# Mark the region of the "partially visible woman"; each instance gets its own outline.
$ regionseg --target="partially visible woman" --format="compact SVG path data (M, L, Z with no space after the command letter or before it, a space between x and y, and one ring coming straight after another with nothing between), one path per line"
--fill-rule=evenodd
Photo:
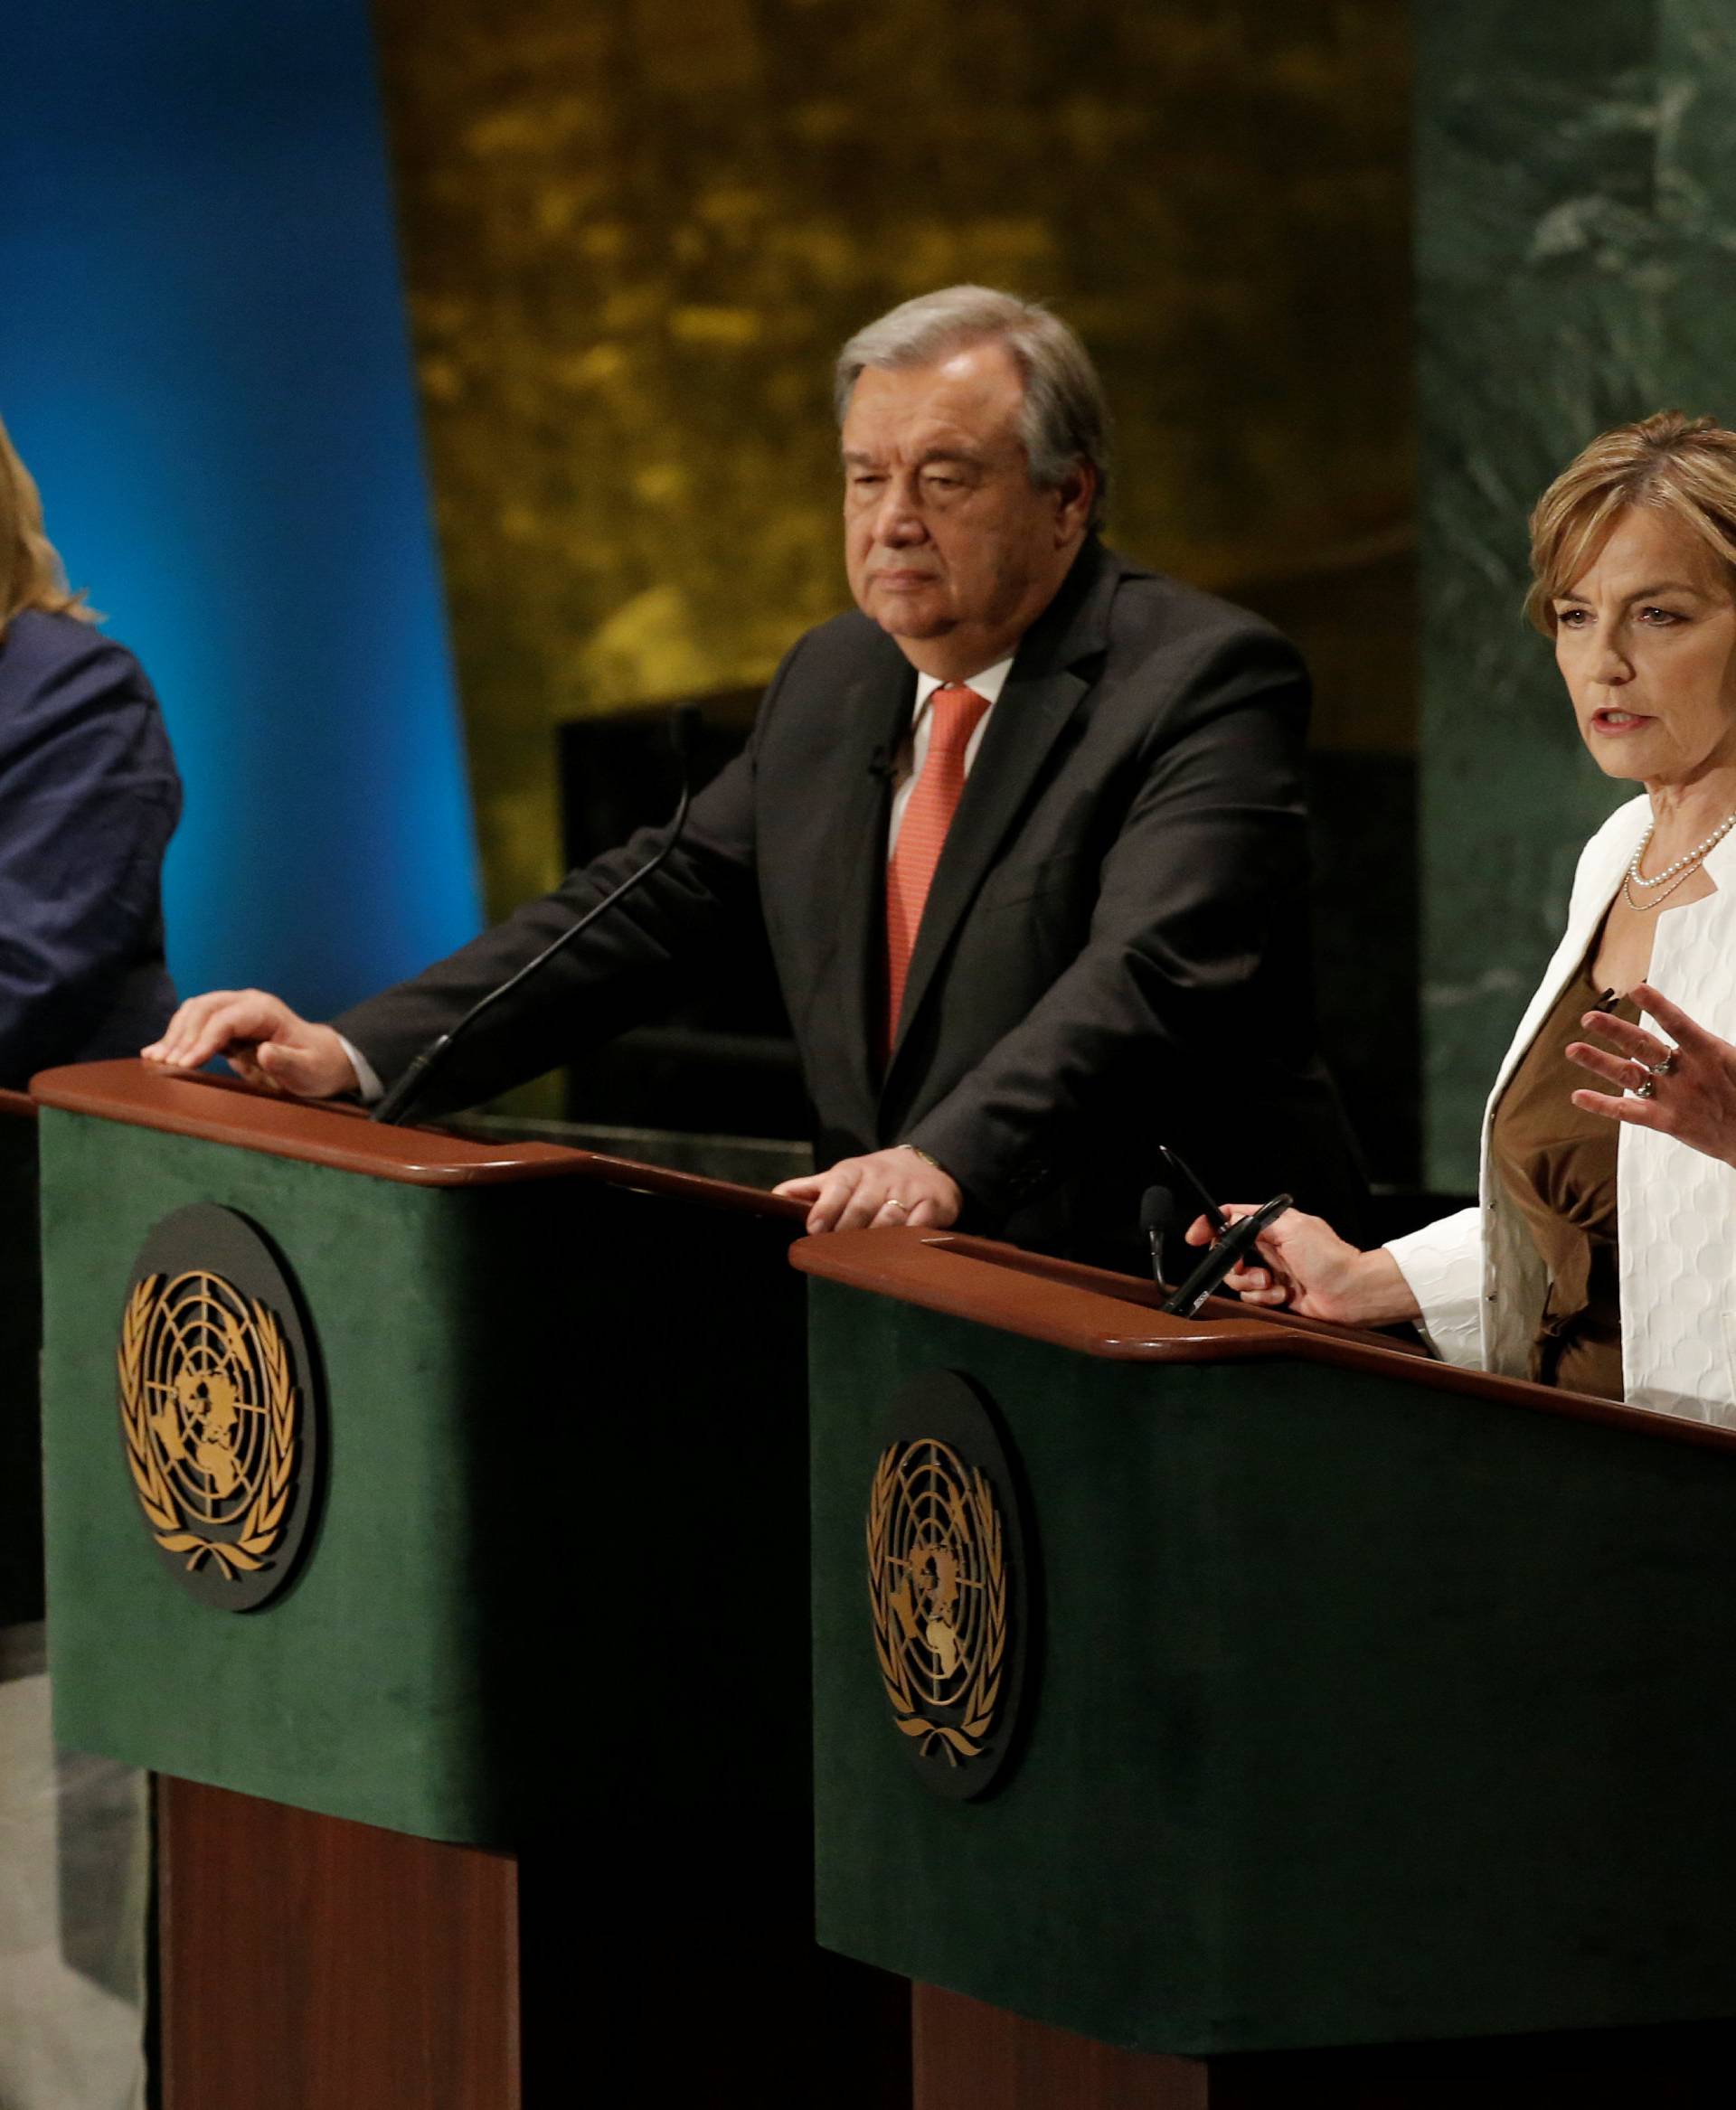
M160 889L161 861L180 814L181 787L155 692L131 653L100 635L80 597L69 592L59 560L45 536L36 487L0 424L0 1087L22 1088L34 1071L49 1065L128 1053L160 1031L175 1003L165 960Z
M1231 1274L1228 1284L1250 1300L1352 1323L1416 1320L1443 1359L1712 1422L1736 1425L1736 433L1669 411L1602 435L1550 486L1532 516L1531 620L1552 641L1582 739L1604 773L1644 787L1599 829L1580 859L1564 934L1500 1069L1484 1122L1478 1205L1372 1252L1357 1251L1319 1220L1291 1214L1261 1239L1262 1266ZM1618 1088L1620 1096L1580 1088L1576 1066Z

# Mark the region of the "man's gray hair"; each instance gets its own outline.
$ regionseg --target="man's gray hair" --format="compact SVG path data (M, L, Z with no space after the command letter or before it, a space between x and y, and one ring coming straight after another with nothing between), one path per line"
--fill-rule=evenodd
M1055 489L1077 464L1087 463L1097 474L1090 525L1096 530L1103 516L1109 483L1109 415L1100 382L1083 344L1071 328L1042 306L989 287L961 284L906 301L854 334L839 354L835 371L835 406L842 424L855 381L866 368L895 370L929 364L954 350L987 339L1004 344L1022 374L1024 392L1019 423L1032 482L1039 489Z

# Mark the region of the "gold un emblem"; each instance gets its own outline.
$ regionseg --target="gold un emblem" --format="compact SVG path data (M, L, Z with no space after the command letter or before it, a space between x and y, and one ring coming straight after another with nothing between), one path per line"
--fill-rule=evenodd
M941 1440L925 1438L890 1446L879 1459L871 1492L867 1524L867 1548L874 1645L882 1679L898 1729L916 1742L916 1755L956 1767L981 1755L993 1730L1001 1697L1008 1634L1007 1571L1000 1516L987 1479Z
M118 1356L123 1435L135 1492L156 1543L165 1554L181 1558L189 1575L203 1568L228 1581L267 1567L283 1531L295 1485L298 1401L284 1333L271 1312L216 1273L195 1268L169 1277L152 1274L137 1282L125 1308Z

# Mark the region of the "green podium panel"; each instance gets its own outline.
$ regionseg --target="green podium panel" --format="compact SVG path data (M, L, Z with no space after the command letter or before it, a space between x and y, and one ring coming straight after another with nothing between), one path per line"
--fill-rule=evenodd
M421 2109L420 2064L461 2038L476 2080L437 2099L479 2110L568 2101L575 2056L632 2057L647 2087L787 2086L813 2066L812 2017L887 2008L886 1987L812 1945L804 1286L785 1262L802 1210L749 1190L539 1143L488 1144L110 1063L38 1078L45 1292L44 1400L51 1657L59 1739L159 1774L167 2110ZM288 1367L317 1399L299 1560L253 1609L234 1609L217 1558L279 1559L281 1465L294 1452L278 1372ZM256 1233L302 1329L250 1330L239 1260ZM892 2094L838 2075L839 2105L909 2101L901 2067ZM416 1901L416 1942L392 1936L393 1884ZM893 1988L892 2032L907 2030L908 1994ZM346 2058L308 2064L308 2046L343 2043Z
M512 1550L538 1508L539 1475L522 1470L537 1419L583 1411L583 1371L556 1372L537 1320L510 1327L507 1312L533 1310L548 1267L522 1240L533 1220L552 1245L546 1189L525 1209L516 1190L411 1186L49 1108L40 1122L45 1173L45 1367L53 1674L59 1740L151 1769L428 1838L502 1844L511 1839L510 1774L495 1739L512 1715L513 1638L526 1624L528 1568ZM256 1612L223 1614L180 1587L149 1536L120 1446L115 1359L122 1308L136 1257L162 1217L195 1201L237 1211L268 1231L307 1312L325 1392L326 1464L303 1567L279 1597ZM513 1458L526 1512L514 1518Z
M1127 1301L1001 1267L964 1242L916 1232L851 1234L793 1248L810 1282L818 1933L843 1953L1118 2048L1194 2056L1736 2017L1736 1804L1725 1790L1736 1713L1736 1439L1719 1432L1239 1319L1173 1322ZM1028 1616L1022 1709L1008 1764L977 1800L937 1794L912 1766L875 1651L863 1535L895 1399L930 1371L961 1372L997 1413L1025 1510Z
M744 1246L774 1291L790 1226L743 1214L717 1238L718 1210L697 1204L730 1262L675 1290L675 1258L696 1236L684 1214L711 1182L663 1176L676 1192L647 1194L587 1172L582 1154L380 1130L319 1110L145 1078L156 1112L177 1089L232 1114L230 1138L44 1104L42 1163L50 1587L58 1734L146 1768L430 1839L504 1845L550 1730L571 1708L587 1774L663 1769L705 1794L731 1769L694 1768L676 1729L684 1690L702 1700L732 1627L708 1563L738 1536L726 1473L741 1436L720 1410L736 1386L799 1399L800 1314L760 1299L725 1325L708 1286L720 1274L740 1290ZM116 1354L131 1274L154 1226L196 1202L235 1212L265 1236L299 1301L323 1399L318 1484L300 1567L281 1592L255 1611L229 1613L201 1601L153 1543L121 1443ZM800 1426L788 1409L753 1462L799 1502ZM750 1804L801 1778L761 1752L736 1770ZM769 1648L764 1677L781 1687L788 1661ZM90 1071L53 1095L89 1102ZM760 1697L739 1649L734 1689ZM304 1155L278 1154L318 1125Z
M0 1626L41 1619L43 1608L38 1358L41 1340L35 1107L24 1095L0 1090Z

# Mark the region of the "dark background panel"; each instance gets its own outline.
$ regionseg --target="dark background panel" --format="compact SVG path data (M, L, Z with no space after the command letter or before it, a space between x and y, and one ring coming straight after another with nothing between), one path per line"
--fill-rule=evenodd
M1415 1079L1407 773L1416 743L1409 13L1382 0L1181 0L1158 11L1094 0L1065 11L894 0L865 14L847 0L604 0L584 10L533 0L489 18L463 0L375 0L413 338L489 902L495 913L555 881L575 844L618 833L638 768L608 739L583 751L557 729L700 697L756 692L796 634L844 606L830 362L849 332L903 297L970 278L1049 299L1079 327L1102 368L1118 427L1110 540L1127 551L1268 613L1296 637L1316 673L1317 793L1327 831L1356 834L1356 849L1323 839L1323 1006L1329 1046L1381 1175L1413 1177ZM729 997L705 996L662 1030L734 1036L683 1119L705 1126L788 1128L791 1083L765 1048L764 973L741 964ZM585 1071L574 1095L586 1118L656 1119L683 1048L653 1039Z

